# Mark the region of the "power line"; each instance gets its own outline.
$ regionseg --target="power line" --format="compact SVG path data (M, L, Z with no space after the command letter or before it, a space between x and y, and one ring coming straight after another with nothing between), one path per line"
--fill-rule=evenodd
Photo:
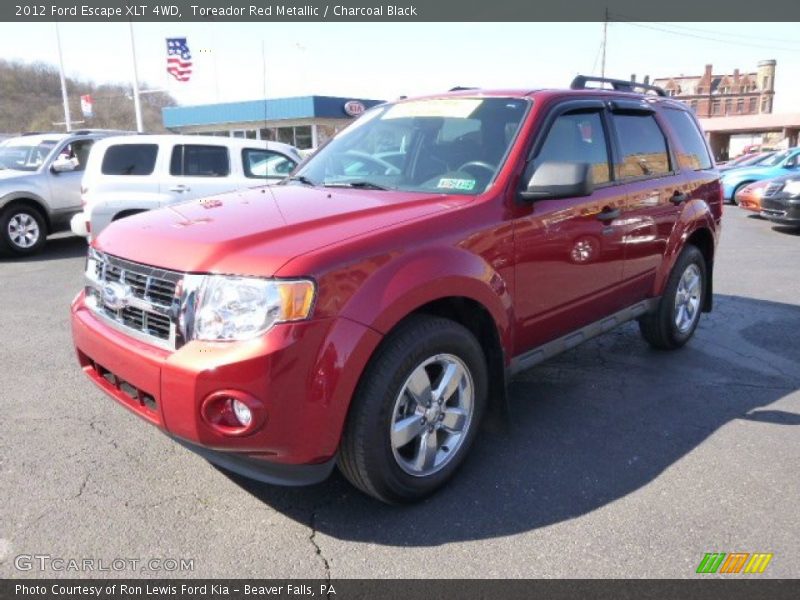
M709 34L717 36L734 38L738 42L741 38L757 40L763 40L766 38L762 35L751 35L736 33L732 33L715 30L693 27L682 25L676 25L666 22L651 22L649 24L681 31L695 32ZM620 13L612 13L616 20L629 23L638 21L630 15L624 15ZM769 40L774 42L800 45L800 40L796 39L778 38L770 37Z
M622 24L645 29L652 30L679 36L726 44L731 45L742 46L776 51L795 52L800 51L798 48L788 48L776 46L770 46L754 44L738 41L720 39L667 29L646 24L622 20L618 20L612 16L614 21Z

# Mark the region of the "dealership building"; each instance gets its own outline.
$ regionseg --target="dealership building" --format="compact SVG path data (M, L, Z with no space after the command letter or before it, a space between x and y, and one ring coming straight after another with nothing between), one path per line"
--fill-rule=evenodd
M265 99L248 101L187 106L165 107L162 113L164 127L176 133L213 135L277 141L293 145L300 149L316 148L348 124L365 110L384 101L381 100L322 96L304 96L300 97Z

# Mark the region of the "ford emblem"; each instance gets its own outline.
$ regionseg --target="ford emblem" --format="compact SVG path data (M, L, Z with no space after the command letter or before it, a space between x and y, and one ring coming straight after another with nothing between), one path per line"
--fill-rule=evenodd
M116 282L107 282L102 289L102 297L104 305L109 309L114 310L119 310L123 308L127 305L127 301L131 293L130 287Z

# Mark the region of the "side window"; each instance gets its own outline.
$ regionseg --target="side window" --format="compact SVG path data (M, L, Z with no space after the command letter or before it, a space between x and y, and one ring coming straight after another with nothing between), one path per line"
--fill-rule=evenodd
M691 115L684 111L676 109L665 109L663 114L670 127L679 140L680 149L676 149L677 159L680 167L696 170L712 169L712 162L705 144L702 134Z
M230 172L230 165L228 151L226 146L194 145L176 145L173 149L170 164L170 174L174 176L219 177L226 177Z
M549 131L543 145L535 158L535 166L546 162L590 163L592 171L594 184L602 184L610 181L609 160L604 129L600 113L596 112L577 112L562 115L557 117Z
M247 149L242 150L242 160L245 176L249 178L283 178L289 174L294 168L296 164L293 160L286 156L277 152L261 149Z
M101 167L102 174L107 175L151 175L154 169L159 146L155 144L120 144L109 146L106 150Z
M646 113L623 114L617 113L613 117L621 153L621 162L618 166L618 179L624 179L659 176L670 172L670 167L666 141L664 135L652 114Z
M84 170L87 162L90 149L94 142L92 139L86 139L82 140L76 140L63 147L59 155L58 159L64 159L69 160L75 165L74 172Z

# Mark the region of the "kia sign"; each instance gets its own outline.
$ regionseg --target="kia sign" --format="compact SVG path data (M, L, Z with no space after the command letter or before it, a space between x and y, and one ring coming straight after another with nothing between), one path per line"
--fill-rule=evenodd
M362 102L355 100L350 100L344 104L344 112L348 115L352 117L358 117L366 110L366 106Z

